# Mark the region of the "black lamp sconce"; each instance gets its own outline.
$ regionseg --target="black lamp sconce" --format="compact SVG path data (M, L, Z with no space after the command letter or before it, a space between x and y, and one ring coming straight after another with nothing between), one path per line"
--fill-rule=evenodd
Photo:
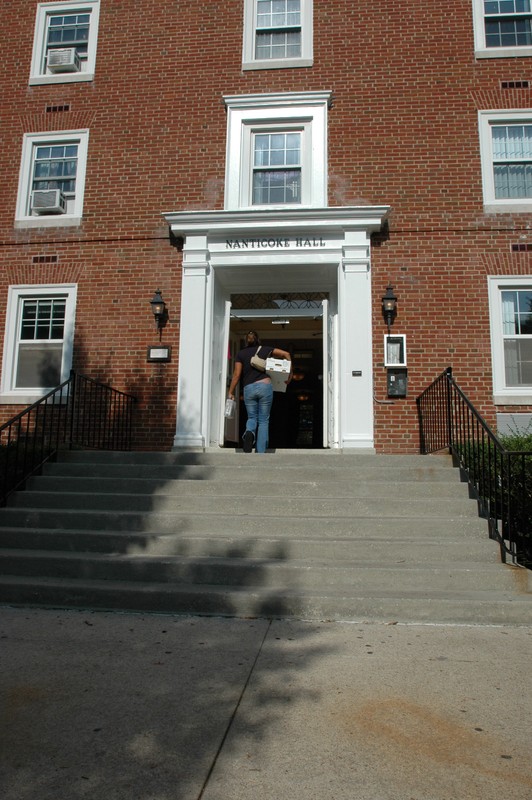
M156 289L155 293L150 302L151 309L155 320L156 329L161 336L161 331L168 319L168 314L165 302L162 297L160 289Z
M393 286L390 283L387 287L385 295L382 298L382 310L388 329L388 334L390 334L390 329L395 319L397 312L397 298L394 294Z

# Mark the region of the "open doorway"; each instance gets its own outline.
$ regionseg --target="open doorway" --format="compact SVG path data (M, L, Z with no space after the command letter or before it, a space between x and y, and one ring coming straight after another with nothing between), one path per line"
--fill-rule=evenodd
M263 307L259 310L232 307L229 332L229 351L228 382L232 374L235 355L244 344L246 333L252 329L258 332L262 344L280 348L291 353L293 364L293 381L288 385L286 393L275 392L270 419L270 431L269 446L273 449L318 449L324 447L324 378L323 309L326 296L319 294L313 300L295 301L276 312ZM238 446L247 420L241 391L236 418L225 426L224 446L232 447ZM234 298L237 304L243 301L239 298Z

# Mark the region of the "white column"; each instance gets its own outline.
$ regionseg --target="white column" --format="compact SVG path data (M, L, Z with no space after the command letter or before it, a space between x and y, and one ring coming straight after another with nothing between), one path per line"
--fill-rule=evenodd
M374 449L372 352L370 245L369 234L364 230L346 232L339 282L340 390L340 446L346 448Z
M184 250L180 330L179 367L177 402L177 423L174 446L178 448L195 447L205 447L208 440L208 376L210 353L211 300L210 269L205 236L188 236Z

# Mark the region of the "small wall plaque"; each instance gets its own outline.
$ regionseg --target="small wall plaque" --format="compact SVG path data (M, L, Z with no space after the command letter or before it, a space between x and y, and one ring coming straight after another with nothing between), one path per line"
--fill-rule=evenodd
M169 362L171 359L171 346L165 346L159 345L157 346L148 347L147 354L147 362Z
M406 335L385 335L384 340L385 367L393 367L406 366Z

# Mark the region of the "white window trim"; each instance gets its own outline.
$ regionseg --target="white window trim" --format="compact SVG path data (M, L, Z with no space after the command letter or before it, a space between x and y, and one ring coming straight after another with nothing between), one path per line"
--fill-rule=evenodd
M19 390L13 388L15 380L17 334L22 304L22 300L34 297L65 297L66 301L61 376L61 383L68 378L72 363L74 331L77 291L77 284L45 284L43 285L13 285L9 287L8 292L6 315L6 320L0 388L0 404L21 404L30 405L55 387L43 387L37 391Z
M258 95L232 96L224 98L227 110L227 137L225 199L225 209L250 208L256 209L322 207L327 206L327 111L331 96L331 92L308 92ZM252 205L251 194L252 150L251 141L254 131L281 130L300 130L303 135L302 203L292 205L264 206Z
M491 131L492 123L510 124L514 122L523 123L532 123L532 109L520 110L478 111L483 195L485 210L489 213L530 213L532 209L532 198L503 199L495 197L495 192L493 168L493 151Z
M473 20L474 36L475 58L508 58L532 56L532 46L498 47L487 48L485 34L485 22L484 5L483 0L473 0Z
M92 81L94 77L98 35L98 29L100 5L99 0L89 0L77 2L71 0L67 2L52 2L40 3L37 7L29 85L38 85L54 83L68 83ZM44 74L42 68L44 57L47 20L51 14L60 14L61 12L70 13L91 13L86 67L83 71L75 73L49 74Z
M492 355L493 401L495 405L532 405L532 386L516 387L507 387L505 380L504 347L503 342L502 307L502 291L506 289L532 289L532 275L510 277L488 276L488 290L490 321L491 351Z
M256 28L257 0L244 0L244 28L242 70L272 69L302 67L312 66L313 62L313 0L301 0L301 56L296 58L274 59L263 59L259 60L254 58Z
M17 202L15 217L15 228L78 226L81 222L82 216L86 171L89 131L85 130L58 131L39 133L28 133L24 135L19 180ZM70 141L78 143L78 159L76 177L76 189L73 212L63 214L34 216L28 213L32 178L33 156L35 147L40 145L57 143Z

